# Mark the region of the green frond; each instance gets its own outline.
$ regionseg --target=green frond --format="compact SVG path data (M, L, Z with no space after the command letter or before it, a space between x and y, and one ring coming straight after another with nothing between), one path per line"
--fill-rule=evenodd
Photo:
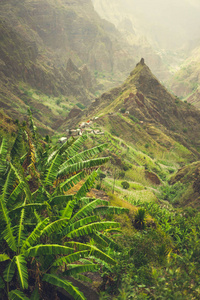
M17 241L17 245L18 249L21 247L22 243L23 239L22 241L22 235L24 227L23 224L24 219L25 215L25 209L23 209L22 208L21 213L20 219L19 226Z
M7 155L8 151L8 142L6 138L3 138L2 141L0 148L0 174L4 174L6 170L7 165L6 160Z
M32 294L31 293L31 297L30 300L40 300L39 291L38 287L36 287Z
M89 215L93 214L94 209L99 205L108 205L108 201L100 199L96 199L94 200L92 199L93 201L89 203L82 208L70 219L69 224L71 224L80 219Z
M46 274L43 276L43 280L58 287L62 288L68 292L75 300L86 300L86 299L82 292L79 291L73 284L68 281L57 276L52 274Z
M23 255L29 257L33 257L43 255L50 255L54 254L56 255L60 254L67 255L73 253L73 249L69 247L59 245L55 244L49 244L45 245L38 245L30 248L23 253Z
M58 153L58 150L56 150L52 152L47 159L47 164L49 164L55 157Z
M47 164L48 164L54 159L57 154L58 154L62 155L66 150L66 149L70 147L74 142L73 138L71 138L69 139L56 150L53 151L49 156L47 160Z
M0 255L0 262L7 261L5 260L10 260L10 258L7 254L3 253L1 254Z
M36 138L36 134L37 128L34 123L31 110L29 109L28 108L29 122L29 127L32 133L34 140Z
M42 218L41 217L34 208L34 214L35 218L37 221L37 223L41 223L42 222Z
M23 147L23 133L24 133L22 128L20 127L18 131L17 136L14 143L12 148L11 151L11 157L13 161L14 159L15 158L20 158L22 153Z
M32 204L28 204L24 205L25 204L18 206L17 206L13 209L9 211L9 215L10 214L19 210L19 211L23 209L28 210L26 209L40 208L44 206L47 206L47 203L41 203L43 204L39 203L30 203Z
M107 233L111 232L109 233L114 233L119 234L117 233L121 234L122 232L123 231L119 228L110 228L112 229L107 229L106 231Z
M52 206L62 204L67 202L73 200L74 195L63 195L59 196L56 196L51 199L50 198L49 204Z
M102 144L104 145L97 146L90 149L88 149L82 152L75 155L66 161L63 165L63 167L69 165L73 164L80 161L84 161L89 159L100 153L106 148L107 148L107 144Z
M81 251L74 253L68 255L64 257L61 257L56 260L55 261L52 266L62 266L64 263L67 264L73 263L77 261L81 258L87 257L89 255L90 251L91 250L84 250L82 251Z
M101 220L100 219L98 216L94 215L95 216L89 216L85 218L81 218L81 219L75 222L70 225L69 225L65 228L64 229L62 232L63 235L67 235L68 233L77 229L88 224L93 223Z
M37 157L36 149L35 146L30 137L27 131L28 138L29 150L30 163L28 167L28 168L33 167L35 170L35 166Z
M127 213L130 211L127 209L122 207L118 207L110 206L105 207L101 206L103 207L96 207L94 211L95 211L95 214L100 214L100 215L104 214L102 215L107 214L120 214Z
M15 261L17 268L18 274L20 285L22 289L27 289L28 287L28 276L27 263L25 259L22 255L17 255L19 256L15 256Z
M62 160L62 158L60 154L58 153L54 158L51 163L45 175L44 182L45 185L52 185L55 180L57 176L57 171L59 168L61 164Z
M98 174L97 171L93 171L89 176L85 182L81 187L76 194L76 199L79 200L83 197L86 196L87 192L92 188L96 178Z
M56 232L58 233L62 228L62 227L66 226L67 222L68 224L69 218L62 218L64 219L60 219L53 222L46 226L43 230L41 235L46 235L44 234L48 235L53 234L51 233Z
M63 275L69 276L73 276L79 273L90 272L94 272L98 270L99 268L100 267L96 264L89 264L85 265L76 265L69 269L64 272Z
M5 288L5 284L3 279L4 278L0 277L0 290Z
M3 137L0 148L0 160L4 161L4 159L5 161L7 156L8 150L8 140L4 137Z
M3 273L3 277L6 282L10 282L13 278L15 271L16 267L15 260L15 256L9 263Z
M21 253L22 253L29 248L35 244L39 239L42 233L42 230L46 227L49 222L49 218L47 218L45 219L36 226L34 230L33 230L29 236L24 242L21 249Z
M68 190L75 185L81 181L85 176L85 172L83 171L81 172L80 172L77 174L73 176L72 176L62 183L60 185L61 190L67 191Z
M19 167L18 169L14 167L15 166L11 163L10 162L10 166L13 171L15 175L15 176L19 182L19 183L23 182L23 187L24 187L23 189L26 196L28 202L31 202L31 193L30 188L28 184L24 178L23 179L23 174L20 174L19 170L20 171Z
M66 242L65 245L67 245L72 248L76 251L90 250L90 256L93 256L100 259L105 262L111 264L116 264L116 261L113 259L108 255L103 252L96 247L92 245L85 244L77 242Z
M108 247L108 243L97 233L94 232L91 236L96 243L100 245L100 246L105 248Z
M118 250L119 250L120 246L116 243L109 237L108 237L103 234L99 232L95 233L92 236L95 241L101 245L104 246L107 244L107 247L108 245L111 249Z
M65 166L61 165L59 170L57 174L57 177L60 177L66 175L86 169L99 166L105 163L109 160L109 157L100 157L102 158L97 158L84 161L72 164L73 165Z
M25 186L25 182L23 181L21 181L12 192L9 197L7 201L7 206L13 206L11 205L15 204L17 198L20 193L22 193L22 190L23 192Z
M12 169L10 168L3 186L2 191L2 197L6 202L9 197L9 196L13 189L14 183L15 185L16 177Z
M30 300L29 298L24 295L24 293L18 290L13 290L8 293L9 300Z
M73 275L74 278L81 281L88 283L93 283L93 282L90 278L85 276L81 274L80 274Z
M65 152L65 153L68 157L72 157L76 155L80 150L81 147L86 140L87 139L87 135L83 135L81 136L77 139L73 141L73 143Z
M76 237L78 237L90 234L96 231L100 231L112 228L116 228L120 224L116 222L106 221L105 222L101 221L102 222L98 222L90 224L80 227L79 228L72 231L67 234L66 236L71 238Z
M5 229L2 233L3 238L5 239L8 245L11 249L11 250L15 251L17 250L16 241L13 232L12 225L11 221L9 217L7 208L5 204L5 202L2 196L0 196L0 215L2 219L6 224L6 228Z
M70 219L73 212L74 206L75 205L74 201L69 201L66 206L64 210L60 211L62 212L62 214L61 218L67 218L68 220Z

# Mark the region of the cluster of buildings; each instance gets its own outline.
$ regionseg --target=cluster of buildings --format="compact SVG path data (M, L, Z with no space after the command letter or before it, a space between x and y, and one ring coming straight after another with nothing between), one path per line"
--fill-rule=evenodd
M93 123L93 120L97 120L98 118L99 117L95 117L91 120L89 120L85 122L83 122L79 124L79 128L75 129L66 129L67 137L61 137L58 142L62 143L66 142L66 141L70 136L77 137L75 136L80 136L85 132L89 133L90 134L100 135L105 133L98 129L92 129L90 128Z

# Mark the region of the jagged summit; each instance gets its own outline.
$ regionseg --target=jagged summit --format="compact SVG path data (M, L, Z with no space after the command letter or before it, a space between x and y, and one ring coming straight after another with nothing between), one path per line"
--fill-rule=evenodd
M75 72L79 72L78 68L77 67L73 62L71 58L69 58L67 62L66 70L70 73Z
M135 66L138 66L139 64L144 65L145 63L144 58L141 58L140 62Z

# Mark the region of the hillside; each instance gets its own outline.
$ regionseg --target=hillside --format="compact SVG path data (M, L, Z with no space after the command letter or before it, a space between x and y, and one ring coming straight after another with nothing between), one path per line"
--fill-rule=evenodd
M102 81L106 73L118 72L118 79L126 71L133 61L123 44L123 39L114 26L103 20L96 14L90 0L78 1L60 1L54 0L26 1L17 1L10 0L0 2L0 32L1 36L0 47L0 72L1 76L0 87L0 103L5 112L13 118L23 119L28 107L32 109L40 127L44 130L51 131L52 124L60 120L68 114L74 104L80 103L86 107L91 101L94 93L104 88ZM105 80L106 84L113 84L114 79ZM93 76L96 71L96 80Z
M190 53L189 57L185 61L179 71L175 73L175 74L171 79L168 84L170 88L175 94L183 99L199 108L200 108L200 46L196 46Z
M95 100L87 111L77 117L77 123L81 116L81 120L91 118L95 116L100 117L96 122L100 124L104 127L108 127L110 132L113 130L122 138L128 140L137 141L137 143L145 143L150 139L158 142L168 147L168 151L173 145L172 140L179 142L192 151L195 155L199 156L198 152L193 148L199 149L200 143L200 112L194 107L181 101L176 97L170 94L159 82L142 59L130 75L123 85L111 90ZM76 121L72 118L70 127Z
M180 181L183 185L183 192L177 204L181 205L182 206L188 206L200 209L199 199L200 201L200 162L198 161L183 167L170 179L170 184L175 184Z
M196 162L200 160L200 111L188 103L184 103L179 99L171 94L166 90L152 73L145 63L142 58L125 82L120 86L115 88L95 99L88 109L76 115L67 118L61 127L63 131L79 128L88 133L94 143L108 143L108 148L106 154L110 156L111 160L108 166L102 170L107 174L104 185L105 189L109 191L113 189L114 184L116 184L116 194L132 203L137 200L148 201L157 201L160 199L183 207L192 205L199 208L198 202L196 198L200 197L191 189L193 182L187 182L187 173L185 177L185 182L179 181L179 177L175 177L174 181L169 181L172 175L176 173L179 169ZM123 181L127 181L130 186L127 191L122 188ZM198 182L199 175L195 178Z

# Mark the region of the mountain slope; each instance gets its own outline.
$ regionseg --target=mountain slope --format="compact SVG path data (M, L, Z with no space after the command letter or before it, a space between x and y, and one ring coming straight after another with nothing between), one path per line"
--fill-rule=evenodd
M54 98L62 96L62 105L66 107L64 117L70 110L70 103L74 104L79 103L87 105L91 102L92 94L98 87L94 91L94 86L97 85L91 74L96 70L99 72L124 72L133 61L127 51L123 49L123 39L117 31L114 26L105 21L101 20L94 10L90 0L75 0L69 1L59 0L25 0L21 1L9 0L4 0L0 2L0 32L1 36L0 47L0 71L1 75L0 88L0 99L1 105L6 111L10 115L14 118L18 115L21 119L28 107L32 107L36 110L40 109L41 115L39 119L33 110L34 116L41 122L51 127L51 124L60 119L60 113L55 112L62 109L55 103L60 100ZM32 93L41 93L41 97L32 97L30 94L30 89ZM44 102L45 95L50 98L50 106L46 100ZM45 118L48 114L49 119ZM30 95L24 95L25 92ZM69 64L73 65L72 69Z
M123 139L135 141L144 145L147 141L152 139L161 145L165 145L168 150L173 149L175 141L181 144L191 151L198 158L199 154L194 148L198 149L200 145L200 111L194 107L182 102L176 97L170 94L160 83L152 73L142 59L141 61L131 73L127 80L119 87L111 90L95 100L86 112L81 117L82 121L98 115L97 123L106 128L111 132L113 130ZM76 120L69 120L70 127ZM78 122L80 115L75 122Z
M175 74L169 82L168 84L170 88L174 93L180 97L184 98L186 100L190 103L194 104L196 107L200 108L200 46L196 46L191 52L188 59L186 60L179 71L175 73Z
M194 207L199 209L200 207L199 200L200 202L200 163L199 161L188 165L180 169L170 180L170 184L174 184L180 181L183 185L184 183L185 188L184 192L179 200L178 204L182 206L187 206Z

